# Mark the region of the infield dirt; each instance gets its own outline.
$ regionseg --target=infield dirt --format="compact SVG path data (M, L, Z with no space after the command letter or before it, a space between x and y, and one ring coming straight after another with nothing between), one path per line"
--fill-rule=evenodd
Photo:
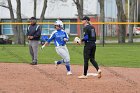
M101 79L96 78L98 77L93 77L91 76L86 79L78 79L77 77L82 74L83 70L83 66L81 65L71 65L72 69L73 75L69 76L66 75L66 70L64 65L60 65L57 69L54 66L54 64L41 64L34 66L28 64L8 63L0 63L0 93L140 93L140 68L131 68L111 67L101 67L102 71L102 75L103 75ZM89 72L91 73L96 72L94 68L91 66L89 66Z

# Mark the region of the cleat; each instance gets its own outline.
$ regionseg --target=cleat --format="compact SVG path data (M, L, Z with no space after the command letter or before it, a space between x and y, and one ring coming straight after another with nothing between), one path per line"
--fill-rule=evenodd
M66 73L68 74L66 75L72 75L72 72L70 71Z
M87 76L83 75L77 77L80 79L87 79Z
M102 77L101 73L102 73L100 69L98 71L98 78L100 79Z
M31 63L29 64L31 65L37 65L37 62L33 62Z

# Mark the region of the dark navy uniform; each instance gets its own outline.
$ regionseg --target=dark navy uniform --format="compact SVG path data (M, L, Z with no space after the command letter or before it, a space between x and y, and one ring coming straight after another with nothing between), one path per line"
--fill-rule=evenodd
M36 18L35 17L31 17L30 19L31 23L28 27L27 31L27 35L29 42L29 48L30 54L32 58L32 62L31 65L37 65L38 57L38 47L41 34L41 30L40 26L36 24Z
M95 29L92 25L88 24L90 25L86 25L83 30L84 32L84 38L81 40L85 42L84 51L83 50L84 54L83 52L84 56L83 54L84 58L84 75L86 76L87 75L88 65L88 63L89 59L92 64L96 69L98 71L99 68L97 62L95 60L95 56L96 46L96 42L95 44L96 40L96 34Z

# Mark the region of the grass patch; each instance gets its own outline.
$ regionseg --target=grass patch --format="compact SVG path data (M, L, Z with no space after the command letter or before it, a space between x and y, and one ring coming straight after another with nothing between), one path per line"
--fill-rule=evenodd
M140 66L140 61L139 57L140 49L140 43L135 43L133 44L105 44L105 47L102 47L102 45L97 45L96 56L96 60L100 65L104 66L108 66L127 67L135 67L139 68ZM31 58L29 53L28 46L18 45L0 45L0 52L1 50L0 57L0 62L25 63L29 63L31 62ZM46 47L42 50L39 49L39 53L38 58L40 64L53 64L55 60L58 60L62 58L56 53L54 45L49 45L51 46ZM70 54L71 60L71 64L78 64L83 65L83 44L82 46L74 45L69 44L68 47Z

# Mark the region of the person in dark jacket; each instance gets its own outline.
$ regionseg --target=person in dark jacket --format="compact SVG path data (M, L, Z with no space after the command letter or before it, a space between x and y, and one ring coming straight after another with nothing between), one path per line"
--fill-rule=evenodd
M86 79L87 78L88 64L88 60L89 62L89 59L92 64L96 69L98 74L98 78L101 78L101 70L100 70L98 65L96 61L95 60L96 45L95 41L96 43L96 35L95 28L91 25L89 21L90 21L90 18L86 16L82 19L82 22L84 26L83 30L84 34L84 36L82 40L82 42L86 43L85 44L83 52L85 53L83 53L84 59L84 71L83 75L82 75L77 78L82 79Z
M41 34L41 30L40 25L35 24L37 23L37 21L35 17L31 17L30 20L30 24L27 29L27 37L29 41L29 48L30 54L32 58L32 62L31 65L37 65L38 61L38 47Z

